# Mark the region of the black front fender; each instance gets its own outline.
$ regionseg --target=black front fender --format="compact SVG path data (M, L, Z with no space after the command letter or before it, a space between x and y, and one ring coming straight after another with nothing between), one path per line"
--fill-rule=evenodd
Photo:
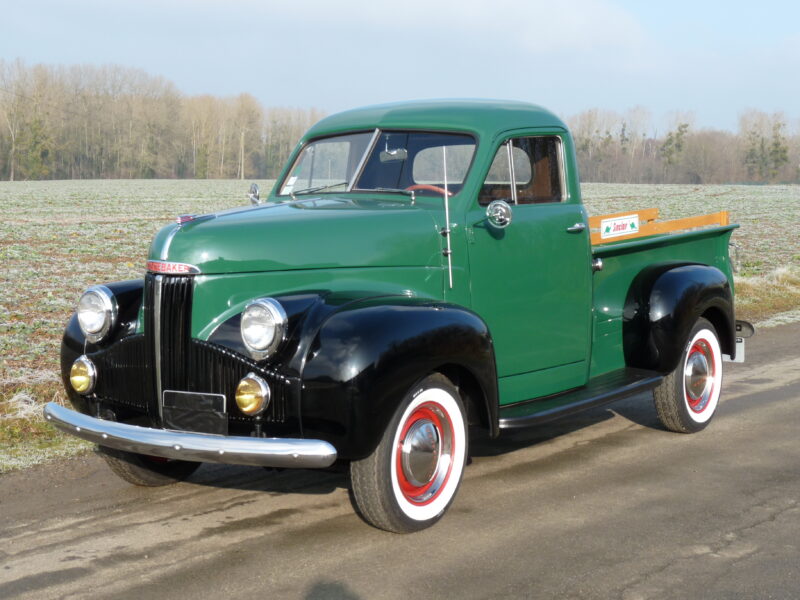
M723 272L712 266L691 264L671 267L653 267L642 272L634 281L627 299L623 332L626 363L630 366L656 370L665 374L674 370L678 364L690 331L697 319L703 316L711 321L718 333L723 352L733 357L735 353L735 325L733 297L730 282Z
M320 326L308 347L301 376L302 386L301 410L304 436L323 439L335 444L341 458L357 459L368 455L376 446L401 400L417 381L433 371L464 373L471 383L477 383L480 409L491 433L495 434L497 419L497 391L495 363L492 342L486 325L476 314L462 307L400 296L367 299L348 304L329 316Z
M144 280L128 280L104 284L113 294L116 299L118 307L118 316L116 324L109 332L107 339L96 344L87 341L78 323L77 315L73 313L67 324L62 340L60 361L62 380L69 398L77 410L88 413L85 398L74 391L69 383L69 372L73 363L80 355L96 351L101 348L108 346L133 333L135 330L143 295Z

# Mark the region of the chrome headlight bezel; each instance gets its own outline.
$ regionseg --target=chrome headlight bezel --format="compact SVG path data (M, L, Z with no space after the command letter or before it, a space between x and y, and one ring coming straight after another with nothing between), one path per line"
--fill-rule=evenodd
M243 343L254 359L261 360L273 355L286 339L288 324L288 318L284 309L276 299L266 297L253 300L247 305L241 315L240 326L240 333ZM262 323L264 334L260 340L254 336L245 334L253 325L251 321L257 319L259 314L266 322L265 316L272 324ZM271 338L265 334L268 327L273 329Z
M79 326L88 341L95 343L103 340L108 334L116 323L118 315L118 306L116 298L111 290L105 286L101 285L96 285L87 289L81 296L76 308L76 312ZM100 312L102 312L102 324L98 328L91 330L87 327L81 317L81 305L85 298L90 296L97 298L100 304Z
M261 377L250 371L245 377L241 379L236 389L235 399L237 406L241 412L249 416L253 417L261 415L269 406L271 399L271 389L265 380ZM258 397L260 401L254 410L247 411L241 404L241 387L246 384L250 384L255 386L258 390Z
M94 363L85 355L81 355L72 364L69 375L70 384L74 391L81 395L90 395L94 390L97 379L97 369ZM85 376L88 380L88 386L82 390L77 388L74 381L76 367L83 367L86 372Z

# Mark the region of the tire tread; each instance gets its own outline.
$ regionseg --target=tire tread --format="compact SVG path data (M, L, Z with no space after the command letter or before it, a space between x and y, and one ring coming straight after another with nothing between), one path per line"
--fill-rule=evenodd
M657 414L663 426L669 431L688 434L697 432L705 428L711 420L701 423L690 420L684 413L684 393L683 366L686 353L685 348L679 363L674 370L664 377L662 381L653 391L653 398ZM699 329L707 329L712 332L718 337L715 327L706 319L700 316L690 332L688 343Z
M414 521L406 518L399 507L395 506L391 499L392 495L391 484L387 479L383 467L391 457L395 428L402 414L403 404L399 409L384 433L378 446L368 457L350 462L350 479L352 495L357 512L369 523L377 528L396 533L410 533L424 529L432 525L442 517L446 509L435 518L425 521ZM465 412L457 389L449 379L439 372L422 379L418 385L437 385L453 391L457 402L461 405L461 410ZM418 387L414 386L412 391Z

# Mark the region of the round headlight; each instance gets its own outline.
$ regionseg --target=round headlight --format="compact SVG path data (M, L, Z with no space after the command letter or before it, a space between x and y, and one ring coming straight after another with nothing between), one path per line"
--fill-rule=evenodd
M117 315L117 304L112 292L106 286L93 286L86 291L79 300L76 313L81 330L89 341L94 342L102 340L110 330L116 321Z
M252 373L248 373L239 383L236 389L235 398L238 408L244 413L249 416L255 416L262 413L266 409L270 402L271 392L267 383L260 377Z
M254 358L263 359L273 354L284 340L286 335L288 318L281 305L275 300L271 298L261 298L252 302L247 306L242 314L240 325L241 334L243 342Z
M96 369L92 361L85 356L81 356L76 359L71 367L69 377L70 383L74 390L81 394L88 394L92 392L95 385L97 374Z

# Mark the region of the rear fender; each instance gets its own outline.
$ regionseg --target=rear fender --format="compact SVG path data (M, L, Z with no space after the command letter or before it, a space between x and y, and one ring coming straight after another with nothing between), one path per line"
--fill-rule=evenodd
M626 300L623 325L623 340L626 364L630 366L655 370L666 374L677 367L690 331L697 319L703 316L711 321L718 333L723 353L735 356L734 307L731 285L724 273L715 267L706 265L684 264L655 266L645 270L634 280Z

